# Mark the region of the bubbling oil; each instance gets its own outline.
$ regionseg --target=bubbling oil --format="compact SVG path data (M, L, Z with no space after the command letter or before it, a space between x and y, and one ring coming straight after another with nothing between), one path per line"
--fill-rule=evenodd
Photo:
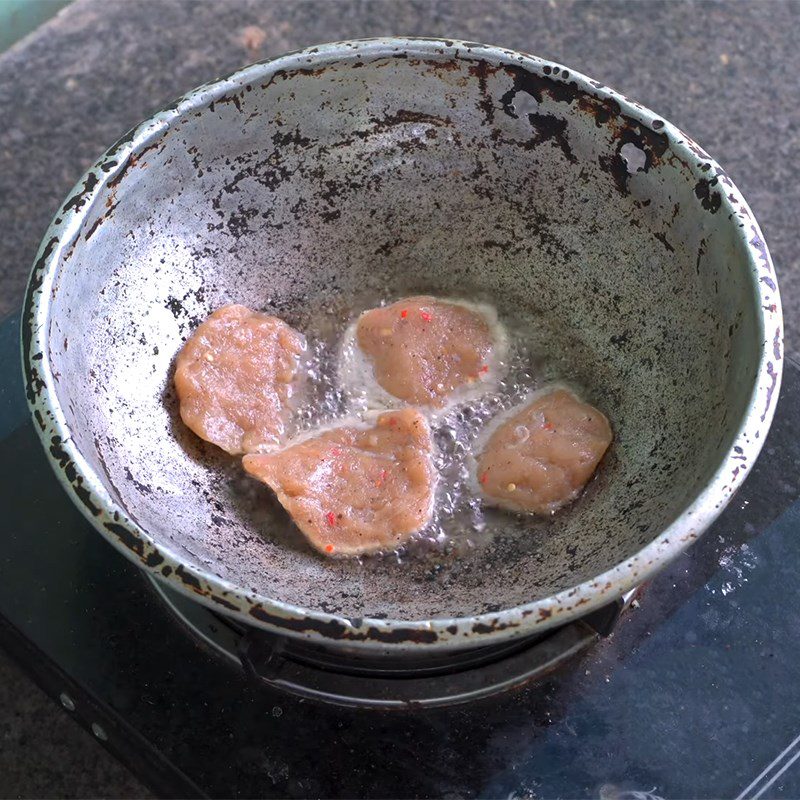
M509 310L496 314L481 297L481 304L455 298L451 301L484 310L498 345L490 379L461 396L444 409L421 409L429 419L436 448L434 458L438 479L433 513L429 524L409 541L391 552L358 557L362 559L395 559L400 564L419 559L448 560L491 545L494 540L520 525L508 525L515 514L483 506L475 474L475 459L486 436L496 423L543 386L566 381L580 394L581 388L569 373L569 353L565 352L563 332L552 318ZM290 438L303 438L318 429L366 418L377 409L402 407L403 403L378 389L369 362L358 354L354 339L355 324L361 312L397 301L406 295L366 293L354 296L330 295L294 305L291 323L304 332L308 343L303 365L306 378L288 434ZM528 532L550 525L550 520L526 517L524 527Z

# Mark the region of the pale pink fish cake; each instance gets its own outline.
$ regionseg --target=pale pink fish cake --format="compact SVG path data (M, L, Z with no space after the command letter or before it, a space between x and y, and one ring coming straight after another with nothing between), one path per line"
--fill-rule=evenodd
M594 407L581 401L569 391L557 389L537 397L494 431L478 459L477 472L479 484L486 500L491 504L515 510L544 515L552 513L576 498L590 479L612 441L612 431L607 418Z
M245 470L272 488L283 506L315 549L329 555L354 555L396 548L428 523L432 512L436 475L432 461L433 446L429 426L424 416L414 408L380 414L375 427L367 428L351 425L334 428L275 453L244 456L243 463Z
M484 315L467 306L439 300L429 296L415 296L363 313L358 321L356 334L358 346L371 362L377 382L388 393L411 404L442 407L449 396L461 388L485 378L489 371L494 345L491 326Z
M180 404L180 414L185 424L199 436L232 454L254 452L275 447L281 443L290 413L290 402L298 375L300 354L306 349L304 337L278 318L253 311L241 305L230 305L213 312L194 332L178 354L174 381Z

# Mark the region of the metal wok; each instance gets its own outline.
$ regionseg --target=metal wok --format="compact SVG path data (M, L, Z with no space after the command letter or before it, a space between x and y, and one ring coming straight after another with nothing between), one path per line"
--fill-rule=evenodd
M772 264L757 223L726 173L691 139L656 114L572 70L505 49L458 41L392 38L323 45L255 65L191 92L122 138L92 167L65 202L44 238L28 287L22 332L27 391L36 426L61 480L96 529L144 569L218 611L257 626L336 647L424 653L486 645L548 629L610 602L660 569L701 535L744 480L765 438L779 390L782 340L781 311ZM233 459L194 438L179 422L171 380L173 357L196 323L214 308L231 301L273 311L302 329L322 298L340 297L385 284L398 296L410 291L490 298L500 313L544 317L563 348L565 367L615 423L616 440L595 491L544 530L509 515L507 532L468 556L433 563L429 558L325 561L304 545L264 490L252 488Z

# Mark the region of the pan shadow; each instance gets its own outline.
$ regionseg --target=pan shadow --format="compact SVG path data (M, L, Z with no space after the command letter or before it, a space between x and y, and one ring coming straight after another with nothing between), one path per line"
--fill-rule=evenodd
M177 354L172 360L160 398L168 416L170 433L186 457L209 473L205 486L198 486L205 502L218 513L211 513L210 525L224 533L223 529L237 522L247 534L286 550L302 555L319 557L315 550L309 545L269 487L246 474L241 464L241 457L230 455L219 447L200 438L181 419L178 399L174 384Z

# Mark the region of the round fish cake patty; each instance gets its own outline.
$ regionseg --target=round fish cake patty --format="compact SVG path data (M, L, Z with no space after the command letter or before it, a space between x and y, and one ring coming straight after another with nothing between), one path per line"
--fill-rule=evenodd
M443 407L449 396L458 390L486 378L490 371L496 344L490 322L483 314L471 307L426 296L416 296L407 298L387 306L370 310L360 315L356 330L357 345L371 362L377 382L384 390L395 397L414 405Z
M539 396L516 413L493 432L478 458L477 473L480 487L487 503L514 510L543 515L551 514L577 497L591 477L612 441L612 430L606 417L594 407L581 401L572 393L563 389L556 389Z
M180 404L180 414L185 424L200 437L235 455L269 449L280 445L290 412L289 406L298 372L300 355L305 349L305 338L278 318L253 311L241 305L230 305L213 312L194 332L178 354L174 381Z
M330 429L275 453L244 456L243 463L245 470L269 486L314 548L327 555L354 555L396 548L427 524L431 516L437 476L432 461L433 445L427 419L418 411L411 408L380 414L374 427L343 426Z

